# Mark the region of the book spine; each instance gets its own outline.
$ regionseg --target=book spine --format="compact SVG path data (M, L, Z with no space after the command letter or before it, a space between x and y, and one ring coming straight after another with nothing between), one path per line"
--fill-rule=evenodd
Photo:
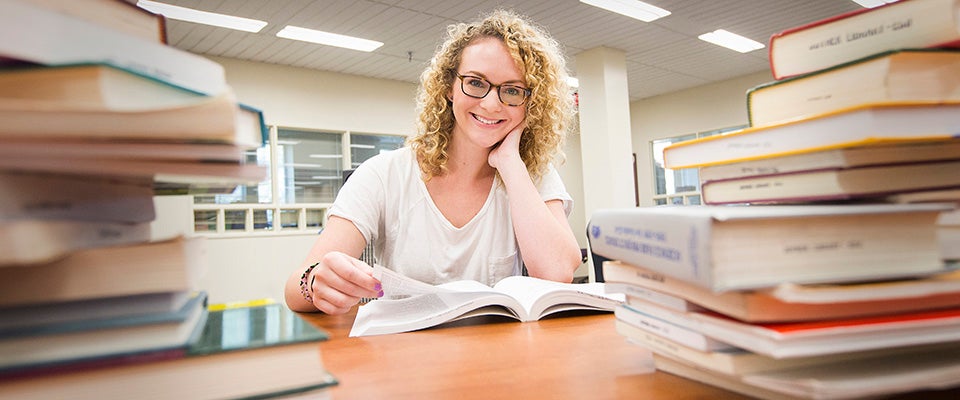
M48 262L78 250L89 248L148 242L151 237L150 223L124 223L89 221L71 221L57 220L53 221L35 220L5 222L0 225L0 267L9 266L20 266Z
M0 221L17 220L22 219L69 220L136 223L153 221L155 217L152 186L147 182L120 182L94 178L86 179L57 175L43 175L8 173L0 173Z
M775 79L782 79L815 71L872 54L897 48L960 47L960 32L956 18L959 2L955 0L911 0L888 4L884 6L841 15L775 34L770 38L769 55L771 70Z
M588 233L591 237L591 247L593 252L604 257L640 266L659 273L709 288L713 286L713 275L709 245L711 238L711 218L704 216L648 213L641 209L603 209L595 211L589 223Z

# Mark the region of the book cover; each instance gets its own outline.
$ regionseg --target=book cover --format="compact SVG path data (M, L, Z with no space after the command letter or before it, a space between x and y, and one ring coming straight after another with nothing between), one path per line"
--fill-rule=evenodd
M199 330L199 338L180 356L166 359L130 362L112 365L77 366L54 373L38 373L13 379L0 380L0 397L26 399L73 398L203 399L216 398L269 398L289 396L324 396L326 388L337 384L337 379L323 367L319 343L328 338L327 334L284 307L275 303L256 306L209 309L207 320Z
M701 189L704 204L758 203L802 203L807 202L875 198L878 202L880 198L895 194L947 188L960 186L960 161L928 162L882 166L870 166L850 168L793 172L771 175L707 181L702 183Z
M423 329L449 322L482 315L504 316L521 321L537 320L545 316L561 312L574 310L611 311L624 300L622 295L605 294L603 283L583 284L561 283L525 276L510 276L490 287L476 281L456 281L434 286L407 277L381 266L375 266L374 276L381 281L385 295L360 307L349 336L377 335L406 332Z
M904 49L884 52L800 76L766 83L747 90L747 107L749 126L763 126L792 119L870 103L913 101L960 101L960 82L956 71L960 70L960 49Z
M120 246L101 247L77 251L62 259L45 264L0 268L0 306L7 307L36 304L42 304L141 294L196 290L199 279L206 270L205 243L202 236Z
M957 138L957 115L960 115L960 103L954 102L933 103L925 102L871 104L833 111L761 127L752 127L724 134L676 143L665 148L663 152L664 167L673 169L698 167L834 149L868 145L903 142L943 141Z
M942 204L912 204L907 207L901 204L877 204L873 205L807 205L647 207L597 210L591 217L588 227L592 252L608 259L627 262L718 292L732 290L771 287L785 282L808 283L885 279L929 274L945 270L936 241L936 219L940 211L950 208Z
M196 92L211 95L220 95L228 89L223 66L204 57L152 40L121 32L81 18L27 2L15 1L0 2L0 36L20 39L3 41L0 45L0 58L12 59L46 65L58 65L84 63L104 63L138 72Z
M808 73L884 51L901 48L960 47L960 21L957 16L960 11L960 3L956 0L909 0L890 3L879 7L862 9L785 30L772 35L769 41L769 56L771 71L775 79Z
M780 174L795 172L848 168L879 165L891 165L930 161L955 160L960 159L960 140L913 143L882 144L834 149L730 163L706 166L699 168L699 178L701 182L728 179Z

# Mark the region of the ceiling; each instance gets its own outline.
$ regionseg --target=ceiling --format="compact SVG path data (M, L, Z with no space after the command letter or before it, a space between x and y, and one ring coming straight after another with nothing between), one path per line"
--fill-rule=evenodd
M526 15L548 30L563 47L572 75L576 75L575 57L579 53L600 45L625 51L631 101L763 71L769 71L766 48L743 54L700 41L698 35L721 27L765 44L772 33L861 7L847 0L645 0L650 3L672 11L671 15L648 24L572 0L489 0L481 1L423 0L160 0L171 4L267 21L268 25L259 33L249 33L172 20L168 20L168 40L171 45L196 53L415 83L451 23L472 20L486 11L501 7ZM305 43L276 37L276 33L287 24L375 40L386 44L370 53Z

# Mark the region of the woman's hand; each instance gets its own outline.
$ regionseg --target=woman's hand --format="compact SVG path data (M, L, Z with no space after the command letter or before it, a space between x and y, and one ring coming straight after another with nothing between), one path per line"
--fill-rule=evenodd
M340 252L329 252L323 256L321 260L308 277L308 283L312 297L312 304L319 310L328 314L342 314L347 312L363 298L375 298L383 296L381 283L372 276L373 268L364 262Z
M521 160L519 150L520 139L526 126L525 120L507 134L507 135L502 141L491 150L488 156L488 161L489 165L499 170L506 166L510 161Z

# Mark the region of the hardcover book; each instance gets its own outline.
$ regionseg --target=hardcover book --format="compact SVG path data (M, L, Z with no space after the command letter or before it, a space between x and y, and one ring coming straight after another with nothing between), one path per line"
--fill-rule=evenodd
M940 212L950 208L943 204L878 204L870 205L668 206L596 210L592 216L588 228L593 254L629 263L718 292L732 290L771 287L784 283L816 283L873 280L922 275L945 271L946 267L940 257L936 236L936 220Z
M6 283L0 296L0 306L5 307L52 303L144 294L196 290L199 279L206 270L206 259L204 255L204 237L192 237L120 246L101 247L77 251L59 260L44 264L25 266L10 266L0 268L0 282Z
M84 63L97 63L108 64L134 71L192 91L209 95L220 95L228 89L223 66L206 58L151 39L113 29L96 22L27 1L12 0L0 2L0 37L19 39L0 41L0 59L14 60L51 66Z
M915 101L960 101L960 80L955 78L960 67L960 49L948 50L930 50L906 49L880 53L813 73L760 85L747 91L747 109L750 126L763 126L816 114L872 103Z
M843 109L762 127L752 127L720 135L676 143L665 148L663 152L664 166L671 169L698 167L826 150L860 146L904 142L943 141L956 138L960 102L929 103L922 102L874 104Z
M621 295L605 294L602 283L578 284L553 282L526 276L514 276L506 278L491 287L476 281L457 281L434 286L414 280L381 266L375 266L374 276L381 281L385 295L360 307L349 336L361 336L387 334L413 331L467 318L486 315L510 317L520 321L533 321L556 313L575 310L611 311L624 300Z
M851 147L804 153L784 156L705 166L699 169L699 180L703 182L726 179L740 178L808 171L840 169L878 165L893 165L920 162L952 160L960 159L960 140L939 141Z
M702 183L702 196L704 204L757 203L798 203L819 201L879 198L894 194L947 188L960 186L960 161L952 161L930 162L824 170L801 171L771 175L707 181Z
M960 3L956 0L907 0L889 3L879 7L862 9L785 30L775 34L769 39L769 57L771 69L775 80L812 72L885 51L903 48L960 47Z

